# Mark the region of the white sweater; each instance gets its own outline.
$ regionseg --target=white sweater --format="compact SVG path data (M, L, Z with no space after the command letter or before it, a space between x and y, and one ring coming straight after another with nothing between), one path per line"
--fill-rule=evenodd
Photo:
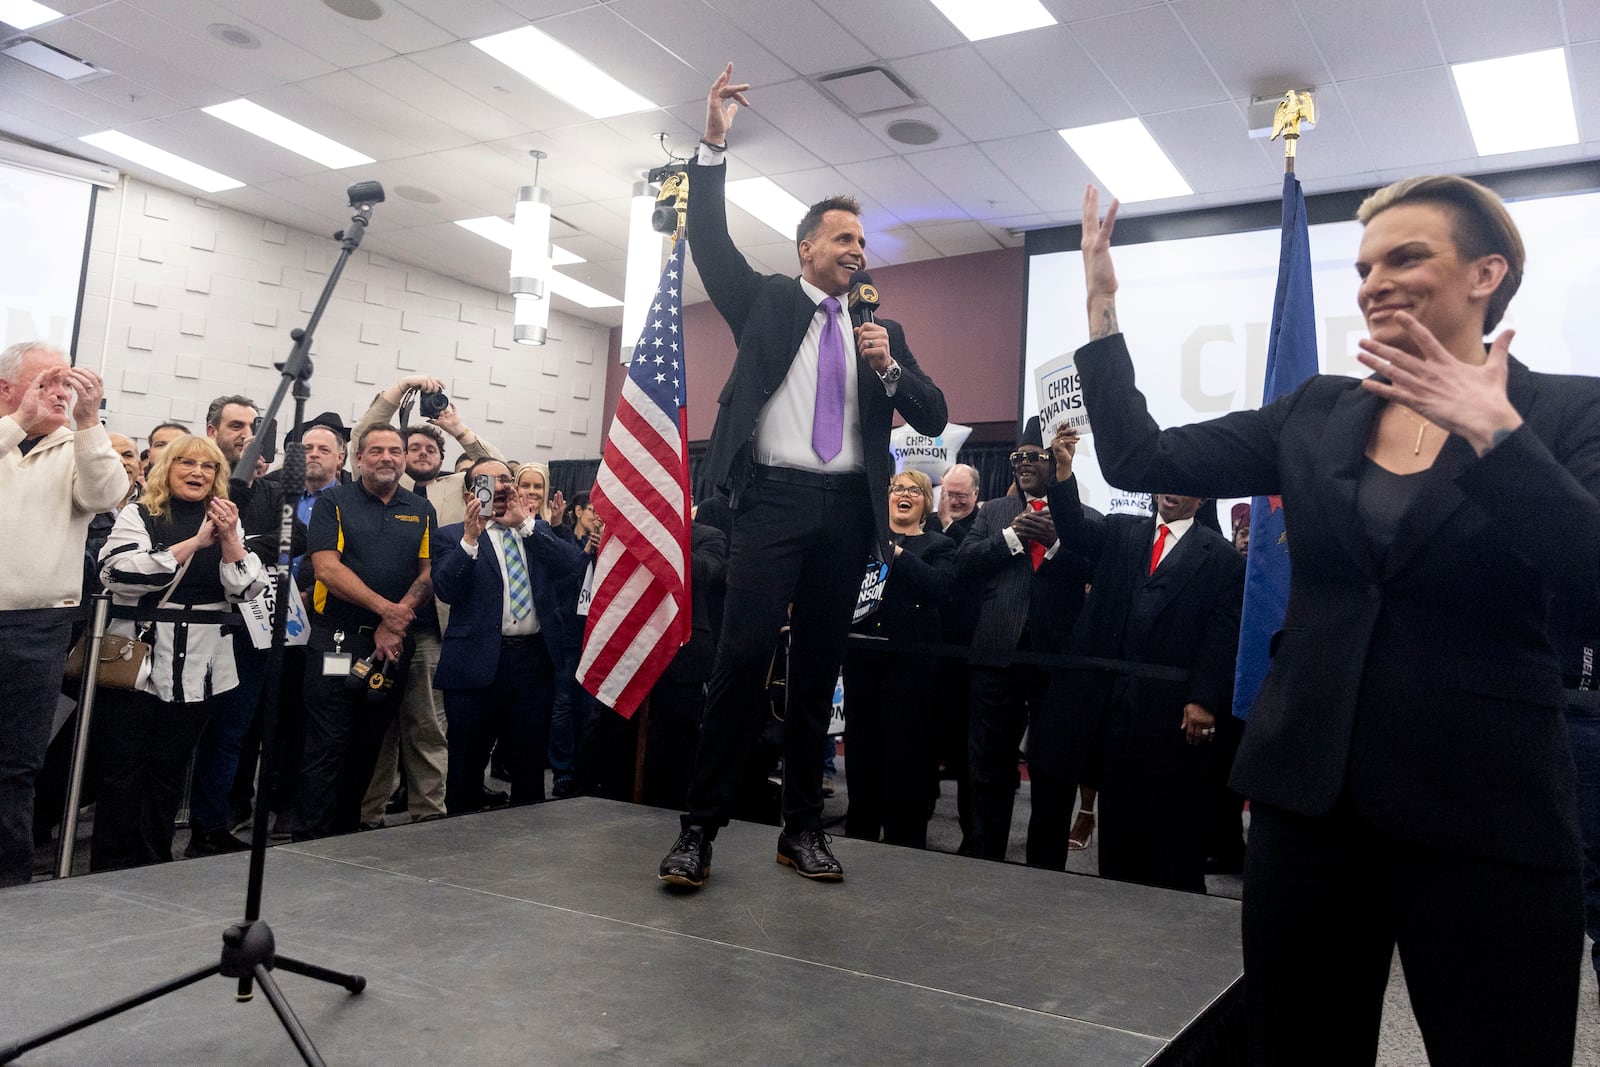
M78 605L82 598L87 527L93 515L114 509L128 491L127 474L102 425L76 432L63 426L39 441L24 457L18 447L26 435L13 416L0 417L0 611Z

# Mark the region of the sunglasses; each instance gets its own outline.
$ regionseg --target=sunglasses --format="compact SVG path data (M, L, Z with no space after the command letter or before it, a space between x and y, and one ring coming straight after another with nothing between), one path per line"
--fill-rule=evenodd
M1051 453L1036 450L1024 449L1010 453L1008 458L1011 465L1015 466L1025 463L1038 463L1051 458Z

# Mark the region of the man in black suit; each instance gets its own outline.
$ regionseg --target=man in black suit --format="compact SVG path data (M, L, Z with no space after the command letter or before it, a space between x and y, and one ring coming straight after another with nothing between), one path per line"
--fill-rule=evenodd
M1004 860L1019 779L1018 750L1031 718L1037 715L1051 676L1046 667L1014 662L1015 652L1065 653L1083 600L1090 565L1060 545L1045 496L1055 468L1051 453L1042 447L1038 418L1031 418L1010 458L1016 493L987 501L957 552L958 583L985 583L973 641L970 675L969 770L972 798L972 825L961 852L997 860Z
M1188 674L1184 681L1076 671L1067 685L1054 687L1030 741L1029 761L1032 795L1027 861L1032 865L1064 870L1073 799L1087 759L1098 756L1097 782L1101 799L1099 870L1104 877L1203 893L1209 819L1208 780L1219 719L1230 716L1245 564L1227 539L1194 518L1203 501L1201 497L1155 494L1156 516L1099 515L1081 505L1072 467L1078 436L1065 426L1052 439L1056 476L1047 494L1062 546L1095 562L1091 590L1073 635L1074 654L1172 667Z
M784 831L778 841L778 860L809 878L838 881L843 873L819 827L822 802L818 757L864 565L870 557L887 558L888 536L889 429L896 410L920 433L941 433L947 420L944 396L916 364L898 324L884 320L852 326L840 306L855 274L866 266L866 240L855 200L839 196L812 206L796 230L801 277L759 274L750 267L727 235L724 198L726 135L748 86L731 84L731 63L712 84L698 165L689 167L688 243L706 291L738 340L738 359L724 389L704 465L705 482L729 497L737 516L730 552L724 618L681 834L659 867L661 880L694 888L704 883L715 833L725 823L765 710L761 692L772 644L792 603L791 700L785 735Z

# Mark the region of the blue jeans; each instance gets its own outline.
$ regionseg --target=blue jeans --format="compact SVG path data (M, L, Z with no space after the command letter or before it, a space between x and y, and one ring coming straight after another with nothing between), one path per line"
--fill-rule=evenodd
M1584 855L1583 883L1585 906L1585 925L1590 938L1594 940L1593 959L1596 970L1600 974L1600 709L1569 709L1566 714L1570 745L1576 768L1575 780Z
M255 649L247 635L236 631L233 636L233 654L240 685L216 697L212 703L214 711L201 736L196 753L190 791L190 826L192 830L206 833L226 829L229 817L229 795L240 758L243 740L254 718L262 691L269 651Z

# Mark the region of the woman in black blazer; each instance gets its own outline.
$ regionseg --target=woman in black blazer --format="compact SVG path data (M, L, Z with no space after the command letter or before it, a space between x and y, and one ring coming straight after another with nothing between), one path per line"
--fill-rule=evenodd
M1431 177L1391 184L1362 203L1358 301L1370 331L1359 357L1373 377L1318 376L1267 407L1163 432L1147 414L1116 319L1110 240L1117 203L1099 220L1095 190L1085 193L1083 243L1092 342L1077 353L1098 453L1107 480L1122 488L1195 495L1280 497L1292 556L1287 613L1234 768L1232 785L1253 801L1242 919L1246 980L1258 1063L1372 1063L1392 953L1398 946L1412 1002L1432 1063L1571 1064L1582 936L1573 775L1561 714L1562 680L1546 629L1552 591L1600 586L1600 398L1593 379L1536 374L1509 356L1511 330L1485 344L1521 279L1524 249L1496 194L1464 178Z
M927 710L933 695L937 661L930 656L887 649L882 651L851 647L844 661L845 749L849 779L848 836L887 843L926 848L930 790L935 772L933 750L937 729ZM880 607L853 627L854 632L901 642L938 643L941 639L940 607L948 601L955 577L955 542L941 533L923 531L923 524L934 508L931 480L923 473L905 470L890 479L888 505L893 557Z

